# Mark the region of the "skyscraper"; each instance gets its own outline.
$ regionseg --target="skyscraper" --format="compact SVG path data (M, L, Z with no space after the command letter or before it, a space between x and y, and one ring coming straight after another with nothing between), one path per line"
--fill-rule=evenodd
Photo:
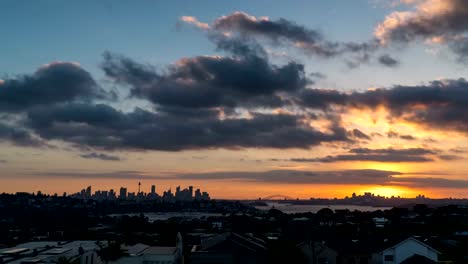
M127 197L127 188L121 187L120 189L119 198L122 199L126 199Z
M193 186L189 186L189 188L190 198L193 198Z
M157 186L153 185L151 187L151 193L153 196L156 192L156 187Z
M86 194L85 192L86 198L90 198L91 196L91 191L92 193L91 186L88 186L86 190Z

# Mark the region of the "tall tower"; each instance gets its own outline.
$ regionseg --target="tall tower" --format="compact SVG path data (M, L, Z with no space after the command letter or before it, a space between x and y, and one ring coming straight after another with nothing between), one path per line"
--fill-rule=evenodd
M153 196L156 192L156 187L157 186L153 185L151 187L151 194L153 194Z
M141 183L142 182L138 182L138 195L140 193Z

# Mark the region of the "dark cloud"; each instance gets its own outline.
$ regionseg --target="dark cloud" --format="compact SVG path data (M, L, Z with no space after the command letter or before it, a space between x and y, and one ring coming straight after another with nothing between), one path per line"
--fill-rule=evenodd
M400 138L406 140L416 140L416 138L414 136L410 135L400 135Z
M323 109L328 108L333 105L346 105L349 101L349 95L336 90L326 89L305 89L300 91L297 97L294 98L297 104L302 105L309 108L318 108Z
M396 86L390 89L376 89L361 93L352 93L349 99L352 104L369 106L374 107L380 105L388 106L387 107L396 113L401 112L403 108L409 109L408 108L432 105L435 106L442 106L446 104L459 106L468 102L468 82L464 79L460 79L456 80L443 80L433 81L426 85L416 86Z
M208 156L192 156L192 159L199 160L204 160L208 158Z
M358 129L353 129L353 130L349 132L352 137L362 139L369 140L372 138L360 130Z
M443 80L433 81L425 85L413 86L395 86L391 88L381 88L362 92L344 93L336 90L306 89L300 92L300 95L294 98L296 104L309 108L331 109L334 106L346 108L350 107L374 109L379 106L383 106L390 111L389 118L400 118L410 122L420 124L435 129L453 130L463 132L468 131L468 82L464 79L456 80ZM406 140L415 140L414 136L408 135L401 135L395 132L387 134L390 137L399 137Z
M102 67L106 75L121 83L129 85L133 96L148 99L155 104L162 106L194 108L233 107L240 105L252 105L256 107L269 106L282 106L282 98L277 94L282 92L287 93L302 89L310 82L305 76L304 66L293 62L280 66L270 64L267 59L250 50L236 51L242 56L226 57L217 57L203 56L181 59L163 73L158 73L148 66L140 64L122 56L106 53ZM230 47L235 50L242 48Z
M399 118L432 128L447 129L466 132L468 127L468 82L464 79L435 81L420 86L398 86L360 92L343 93L337 90L315 89L305 88L311 82L306 78L302 65L291 63L281 66L271 65L261 52L255 51L255 46L242 41L225 43L224 49L231 50L232 57L199 57L184 59L171 66L165 71L159 72L149 65L140 64L124 57L106 53L103 68L107 75L119 83L129 85L133 95L154 102L155 112L139 109L124 113L104 104L94 104L90 102L68 103L76 98L99 99L94 90L85 90L93 85L83 85L81 81L75 80L84 89L61 98L66 101L61 103L58 99L46 107L35 103L22 110L27 113L26 120L19 120L14 127L2 127L1 138L19 145L44 145L44 140L61 140L83 148L172 150L222 148L307 148L326 142L350 141L348 137L369 140L369 136L358 130L346 131L338 118L332 121L331 115L337 116L348 107L366 108L387 107L390 111L389 118ZM368 157L358 157L354 154L328 158L321 161L372 159L384 161L400 160L413 161L429 161L428 157L399 156L383 157L378 153L365 153ZM333 124L327 133L309 126L307 121L319 118L331 120ZM283 105L301 110L292 114L271 114L271 110ZM413 136L396 134L400 139L415 140ZM66 70L70 67L87 76L75 65L66 65ZM54 64L42 70L65 66L61 64ZM270 114L260 114L258 109L267 109ZM86 84L94 83L91 78Z
M120 161L121 159L120 157L112 155L110 155L103 153L99 153L94 152L90 153L86 153L79 156L85 159L94 159L106 161Z
M431 177L406 177L403 173L391 171L375 170L353 170L331 171L308 171L286 170L275 170L277 171L255 172L227 172L205 173L180 174L175 176L180 179L186 179L190 180L194 179L203 180L239 180L265 182L288 184L365 184L389 186L394 185L403 185L408 187L451 188L468 188L468 181L464 180L455 180ZM168 178L175 178L173 176Z
M395 67L399 65L399 61L398 61L389 55L383 55L378 58L378 62L383 65L390 67Z
M393 131L388 131L387 133L387 137L390 138L395 138L399 137L399 134L397 132Z
M326 163L346 161L365 161L388 162L429 162L434 160L426 155L433 155L438 152L434 150L420 148L398 149L389 148L385 149L376 149L360 148L350 149L349 152L351 154L346 154L333 156L329 156L318 158L296 158L290 159L290 161L297 162L317 162Z
M50 107L38 108L28 114L28 126L44 139L57 139L85 146L96 147L108 149L148 149L174 151L188 149L219 148L306 148L326 142L347 141L346 130L336 123L329 127L330 132L324 133L309 126L307 122L302 121L303 116L298 115L250 113L251 118L232 118L220 119L216 116L211 115L201 116L176 115L165 113L155 113L140 109L127 113L120 112L106 105L74 104L66 104Z
M464 158L464 157L456 155L440 155L438 156L441 160L450 161L463 160Z
M464 79L456 80L443 80L433 81L425 85L413 86L395 86L389 89L381 88L364 92L357 92L346 94L335 90L331 91L326 90L322 91L307 90L304 92L305 96L301 96L296 103L309 107L326 106L336 106L366 108L375 108L379 106L383 106L390 110L389 118L401 118L407 121L423 125L432 128L465 132L468 130L468 82ZM410 137L403 135L405 139L410 139ZM321 95L325 92L327 96Z
M326 57L334 56L338 54L339 44L325 41L321 33L315 30L308 29L291 21L282 18L275 21L254 17L242 12L235 12L232 14L218 18L213 24L213 28L220 31L234 31L246 36L260 36L268 39L278 44L284 41L292 43L310 53L321 56Z
M89 100L98 98L102 99L109 96L96 83L90 74L74 63L56 62L40 67L34 74L5 79L3 83L0 83L0 110L5 112L18 111L23 111L28 108L39 105L47 105L55 103L66 102L80 99L83 100Z
M401 186L406 186L412 188L468 188L468 181L464 180L449 179L433 177L431 173L412 173L421 175L417 177L410 177L401 172L368 169L366 170L349 170L327 171L278 170L258 172L232 172L228 171L224 172L192 173L157 173L154 176L144 172L136 171L97 172L83 171L69 171L39 172L32 174L27 174L27 176L36 176L65 178L114 179L162 180L194 180L215 181L224 180L229 181L264 182L284 184L353 184L392 186L396 185Z
M374 108L382 105L390 110L390 118L399 118L433 128L449 129L465 132L467 128L468 83L465 79L435 81L419 86L398 86L361 92L345 93L333 90L303 88L306 82L303 71L295 66L276 67L269 64L260 57L252 58L262 60L263 70L255 70L252 76L232 70L220 70L226 64L248 65L249 52L244 51L237 54L247 54L248 59L241 57L223 58L199 57L188 59L162 75L152 70L152 66L142 65L122 57L107 54L104 70L118 82L129 85L136 96L148 98L155 104L156 113L140 109L127 113L120 112L109 106L83 103L64 103L43 107L37 106L27 112L26 128L47 140L58 139L85 147L173 150L213 148L308 148L323 142L348 141L348 136L363 139L370 138L364 132L355 130L348 132L342 127L339 120L335 120L330 133L320 132L302 122L306 119L329 118L314 113L285 115L263 114L253 114L252 118L246 118L232 109L236 106L249 109L270 108L287 105L301 107L305 109L321 109L327 113L340 112L336 107ZM400 156L384 157L367 152L367 158L344 154L340 157L329 157L323 161L368 159L382 160L430 161L427 157ZM387 134L407 140L414 140L413 135ZM278 100L275 104L273 98Z
M350 150L351 153L362 154L387 154L408 155L420 155L433 154L437 154L438 152L437 150L420 148L397 149L391 148L379 149L359 148L355 148Z
M306 159L291 159L291 161L296 162L316 162L327 163L347 161L366 161L387 162L392 162L390 163L399 162L428 162L433 161L433 159L421 156L404 155L390 154L381 155L373 154L358 154L354 155L345 155L327 156L322 158Z
M468 152L468 150L466 148L456 147L458 148L453 148L449 150L451 152L457 154L463 154Z
M396 12L387 17L387 22L393 19L394 23L383 23L379 26L381 39L388 41L409 42L418 38L426 38L435 36L448 37L468 31L468 3L464 0L443 0L445 2L424 0L419 2L417 9L410 14L404 15L400 13Z
M389 15L376 29L376 37L380 40L381 44L388 45L394 43L409 43L415 40L424 40L438 44L443 43L448 43L452 50L459 54L461 58L466 58L468 52L466 38L460 37L468 32L468 2L465 0L446 0L442 1L424 0L422 1L415 1L416 7L414 11L404 12L395 12Z
M181 17L181 21L194 25L209 32L212 39L218 40L221 38L239 37L244 40L252 40L265 41L277 46L293 46L307 54L324 58L331 58L344 55L349 66L356 67L360 64L369 62L373 53L380 47L377 40L373 39L369 41L360 43L331 41L325 38L321 32L298 24L290 20L282 18L275 20L271 20L266 17L255 17L243 12L235 12L229 15L220 17L215 20L211 26L205 23L202 23L193 17Z
M398 87L394 89L385 91L386 95L383 104L388 106L392 111L393 116L400 117L415 123L423 124L429 127L450 130L466 131L468 127L467 111L468 95L468 82L463 79L458 80L449 80L432 82L430 85L418 87Z
M397 184L402 184L410 187L419 188L458 188L456 189L463 188L468 188L468 180L461 180L441 178L435 178L431 177L427 178L419 178L403 177L398 178L394 178L391 180Z
M219 180L240 180L265 182L289 184L374 184L386 186L387 185L403 185L408 187L451 188L468 188L468 181L464 180L455 180L431 177L402 177L405 175L399 172L378 170L353 170L331 171L307 171L285 170L275 170L277 171L255 172L228 172L206 173L197 173L178 175L175 176L180 179Z
M182 174L176 175L177 178L184 179L222 180L243 180L295 184L331 184L335 183L344 184L378 184L386 181L391 178L392 175L401 175L397 172L376 170L355 170L333 171L306 171L284 170L275 170L277 171L255 172L229 172L207 173L198 173Z
M76 170L71 171L63 171L41 172L37 172L25 174L22 175L38 177L39 176L46 177L69 178L92 179L135 179L140 180L145 177L154 178L156 177L147 176L144 172L136 171L123 171L101 172L95 172Z
M416 140L417 138L411 135L402 135L394 131L391 131L391 130L387 132L387 137L390 138L398 138L406 140Z
M450 44L450 48L459 56L458 59L460 62L467 63L468 61L468 39L467 37L463 37L465 38L458 39Z
M257 181L266 182L300 184L300 183L319 184L379 184L387 182L392 178L392 175L402 175L398 172L377 170L354 170L332 171L306 171L284 170L273 170L275 171L255 172L234 172L198 173L176 173L169 175L163 173L163 175L148 175L147 173L136 171L120 171L104 173L97 172L77 171L66 171L50 172L34 173L34 175L50 177L90 178L141 179L179 179L190 180L195 179L208 180L236 180Z
M49 146L44 141L35 137L28 131L24 129L2 123L0 123L0 142L8 142L16 146L29 147L44 147Z

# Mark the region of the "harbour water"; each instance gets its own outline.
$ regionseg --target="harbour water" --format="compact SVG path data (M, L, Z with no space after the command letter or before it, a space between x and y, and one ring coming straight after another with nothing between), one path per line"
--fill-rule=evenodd
M277 209L285 213L291 214L294 213L302 213L309 212L314 213L318 212L321 208L328 208L332 210L344 210L346 209L352 211L362 211L367 212L379 210L384 210L391 209L391 207L377 207L369 206L347 205L299 205L283 203L273 202L267 202L267 206L256 206L257 209L264 210L269 210L273 208Z

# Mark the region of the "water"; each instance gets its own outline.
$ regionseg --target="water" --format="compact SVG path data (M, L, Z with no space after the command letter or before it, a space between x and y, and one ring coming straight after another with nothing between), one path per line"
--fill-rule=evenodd
M267 202L267 206L258 206L255 208L262 210L269 210L274 207L276 209L288 214L299 213L307 213L305 212L317 213L320 209L327 208L334 210L344 210L346 209L352 211L358 210L357 211L369 212L379 210L387 210L392 208L390 207L375 207L369 206L347 205L298 205L282 203L272 202Z
M174 217L188 219L199 219L206 218L211 216L218 217L223 215L219 213L192 212L161 212L159 213L144 213L144 217L148 217L149 222L160 221L164 221ZM139 216L140 214L136 213L138 214L115 214L109 215L112 217L125 215L132 216Z

